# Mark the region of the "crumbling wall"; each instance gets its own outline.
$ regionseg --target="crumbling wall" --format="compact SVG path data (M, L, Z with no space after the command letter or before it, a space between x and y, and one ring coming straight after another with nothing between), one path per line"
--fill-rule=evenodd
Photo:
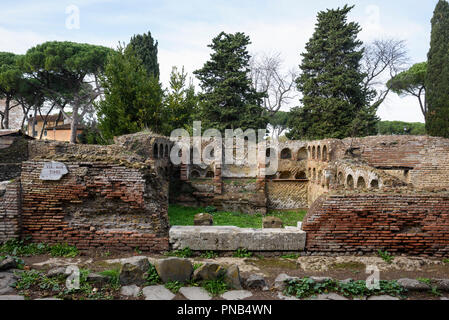
M137 247L141 250L150 251L159 251L168 249L168 180L158 174L159 167L155 167L153 161L117 145L107 146L76 145L64 143L35 141L30 143L30 153L33 159L23 163L21 179L22 187L22 237L31 236L33 241L55 243L65 242L76 245L79 249L87 249L99 247L114 249L132 249ZM40 179L41 170L47 161L59 161L66 165L69 172L58 181L46 181Z
M0 136L0 181L4 181L11 180L20 176L21 168L21 162L28 159L28 141L22 136L16 136L13 135L9 136Z
M399 190L390 193L378 192L364 193L346 192L336 193L322 196L313 204L303 222L302 228L307 234L306 249L311 252L330 253L376 253L379 249L388 251L392 253L404 253L416 255L431 255L439 257L447 257L449 253L449 193L414 192L410 190Z
M19 238L21 229L21 196L20 181L16 181L4 183L0 184L0 243L5 242L9 240Z

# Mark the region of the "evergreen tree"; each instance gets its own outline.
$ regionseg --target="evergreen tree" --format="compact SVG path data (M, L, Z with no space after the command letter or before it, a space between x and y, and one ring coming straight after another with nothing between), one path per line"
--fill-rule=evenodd
M132 37L128 46L132 47L138 58L142 60L144 66L149 74L159 79L160 73L158 59L158 42L152 38L151 32L141 35L136 35Z
M164 99L165 116L164 127L164 134L168 136L174 129L183 128L191 131L192 125L198 112L198 100L193 83L187 83L187 73L185 73L184 68L180 71L175 67L173 67L170 77L170 87Z
M247 50L250 40L244 33L238 32L234 34L229 34L222 32L214 38L209 46L213 51L211 55L210 60L205 63L202 69L195 71L194 73L200 81L203 93L199 95L200 99L200 116L204 123L203 128L213 128L223 131L226 129L235 129L240 128L244 131L249 128L257 130L266 128L267 122L267 118L264 114L264 110L262 106L262 98L266 95L263 93L259 93L253 88L249 74L249 63L250 57Z
M306 46L306 52L302 54L303 58L300 68L302 72L297 81L298 90L303 92L302 107L292 108L289 123L290 130L288 137L292 139L301 139L342 138L350 136L363 136L377 133L376 127L378 120L375 107L369 107L369 101L374 93L363 89L362 83L365 75L360 71L360 62L363 56L362 42L358 40L357 36L361 29L357 23L347 21L347 15L353 7L345 6L341 9L322 11L318 13L318 21L313 35Z
M142 62L136 55L131 46L125 49L119 47L117 54L111 55L106 66L105 75L101 82L102 87L104 88L105 98L96 105L99 118L99 128L105 143L111 143L114 136L138 132L145 129L149 129L157 133L161 133L162 129L163 114L162 105L163 92L157 79L148 74Z
M431 46L428 55L428 65L426 81L426 92L428 108L426 122L426 129L428 134L434 136L440 136L449 138L449 2L441 0L437 4L432 21Z

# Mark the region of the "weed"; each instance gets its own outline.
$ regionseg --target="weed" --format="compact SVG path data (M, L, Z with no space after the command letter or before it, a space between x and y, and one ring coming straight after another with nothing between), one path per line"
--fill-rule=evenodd
M141 253L142 255L142 251L138 248L140 247L136 247L134 250L135 253L140 255Z
M32 243L26 244L24 240L13 239L6 242L0 246L0 252L9 254L15 256L28 256L44 254L48 253L49 249L48 245L41 243Z
M446 264L449 264L449 259L443 259L442 262Z
M226 292L229 288L222 277L218 279L204 281L200 284L204 289L214 296L217 296Z
M150 264L148 271L146 272L145 279L146 280L145 284L148 285L153 285L157 284L161 282L161 280L154 265Z
M243 248L239 248L233 255L233 257L242 258L247 258L252 257L253 253L252 252L248 252L248 250Z
M207 213L211 214L217 212L217 208L213 206L208 206L203 210Z
M379 249L378 252L379 255L386 263L391 264L394 259L394 255L393 257L388 251L383 251Z
M380 280L378 289L368 289L365 281L352 281L345 283L333 280L328 280L322 283L317 283L310 278L307 277L302 279L287 280L286 282L287 286L284 292L288 295L292 295L301 298L306 298L314 295L331 292L341 293L345 296L352 297L379 295L389 295L403 297L406 292L406 290L395 281L388 281Z
M98 274L109 277L109 281L111 285L114 289L118 289L120 286L120 269L118 268L114 269L112 269L103 271Z
M191 249L187 247L181 250L171 251L173 252L167 252L166 255L169 256L174 256L184 258L188 258L193 256L193 253Z
M209 259L213 259L218 257L218 254L216 252L212 251L206 251L205 253L201 254L201 257L204 258Z
M76 257L79 253L77 248L74 246L70 246L66 243L64 244L57 244L50 247L50 254L54 257L59 257L72 258Z
M193 265L193 269L196 270L202 266L204 264L200 263L196 263Z
M423 283L428 285L430 288L430 293L435 296L440 296L442 295L439 291L437 287L433 285L431 279L427 278L418 278L417 280Z
M165 288L166 288L171 291L171 292L175 294L178 293L183 284L181 282L177 281L171 281L166 283L165 284Z

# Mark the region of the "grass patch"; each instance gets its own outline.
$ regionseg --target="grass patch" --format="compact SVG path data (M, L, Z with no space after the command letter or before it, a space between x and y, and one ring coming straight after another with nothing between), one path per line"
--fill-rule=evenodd
M116 269L105 270L99 273L101 275L108 277L111 285L112 286L115 288L119 289L120 287L120 268L114 268Z
M150 264L150 266L145 276L145 285L150 285L148 286L155 285L161 283L161 280L158 274L154 265Z
M186 248L184 248L184 249L167 252L164 254L167 256L173 257L174 256L182 258L188 258L193 256L193 254L192 250L188 247Z
M50 254L54 257L59 257L72 258L76 257L79 253L77 248L74 246L70 246L67 244L56 244L50 248Z
M6 242L0 246L0 253L4 253L9 254L15 256L29 256L40 255L50 253L54 257L62 257L71 258L75 257L79 254L78 249L74 246L70 246L67 244L58 244L50 246L50 245L43 243L27 243L23 240L12 239Z
M236 226L242 228L262 228L262 220L264 216L261 214L252 214L217 211L209 213L213 215L214 225L219 226ZM185 207L177 205L170 205L168 212L170 224L174 226L193 226L194 222L194 216L199 213L204 213L207 208L199 208ZM275 211L269 213L270 216L274 216L279 218L283 221L285 226L297 226L297 223L303 219L306 214L306 210L300 210L298 211L293 211L279 212Z
M287 255L282 255L281 258L284 259L292 259L296 260L302 255L298 254L285 254Z
M218 254L216 252L212 251L207 251L204 253L202 253L200 257L202 258L209 259L213 259L218 257Z

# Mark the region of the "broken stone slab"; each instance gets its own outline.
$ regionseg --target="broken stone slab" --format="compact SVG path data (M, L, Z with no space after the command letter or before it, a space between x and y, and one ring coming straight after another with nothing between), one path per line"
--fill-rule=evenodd
M398 280L397 279L397 283L409 291L426 291L430 289L432 288L427 284L420 281L413 279L403 278Z
M212 296L204 289L200 287L181 287L179 291L183 296L189 300L211 300Z
M389 300L393 301L400 300L399 298L387 295L381 295L379 296L371 296L366 299L369 300L377 300L384 301Z
M298 297L292 296L287 296L280 292L279 292L277 296L278 298L282 300L293 301L299 301L300 299L296 298Z
M46 277L56 277L63 276L67 277L71 272L66 269L68 268L64 267L56 267L47 271L46 275L48 276Z
M119 279L121 284L127 286L125 285L130 285L134 284L139 285L143 285L145 281L145 272L141 270L138 266L127 263L121 266Z
M87 281L99 286L101 286L105 285L110 282L110 277L106 276L96 273L90 273L87 277Z
M196 281L205 280L215 280L225 275L226 271L222 266L216 263L206 263L202 265L199 268L194 271L192 280Z
M5 271L16 268L17 266L18 265L16 260L11 257L6 257L6 258L0 261L0 271Z
M299 278L288 276L288 275L284 273L279 275L278 275L276 279L275 278L274 287L276 289L282 291L286 288L286 281L290 280L294 280L299 279Z
M267 286L266 283L266 282L263 276L257 274L253 274L247 279L245 283L247 288L252 289L263 289Z
M242 289L240 273L239 268L237 265L231 265L226 271L225 277L224 280L225 282L229 287L233 289L240 290Z
M312 298L312 300L331 300L338 301L347 300L349 299L335 293L329 293L327 294L319 294L316 298Z
M268 216L269 217L264 217L262 221L263 227L265 229L280 229L284 227L283 221L279 218L278 217Z
M253 295L250 291L244 290L231 290L233 291L229 291L221 295L220 297L226 300L241 300L252 297Z
M145 300L172 300L175 296L171 291L167 289L162 285L157 285L159 286L153 286L143 287L142 291L143 296L144 294Z
M147 272L149 268L150 264L148 257L144 256L134 256L134 257L106 260L105 262L109 264L117 264L117 263L122 265L126 264L130 264L135 266L137 267L144 272Z
M0 295L0 300L25 300L24 297L25 296L15 295Z
M207 213L199 213L194 216L194 226L212 226L213 224L213 216Z
M438 290L449 292L449 279L435 279L436 286Z
M186 259L172 257L172 258L163 259L159 260L155 263L155 267L158 274L163 282L176 281L182 282L186 282L190 280L193 273L193 266L190 260Z
M192 250L203 251L235 251L241 248L245 248L249 251L290 251L295 252L304 250L306 238L306 233L299 229L257 229L241 228L230 226L175 226L170 229L169 236L173 249L183 249L188 247Z
M130 285L128 286L123 286L120 290L120 294L126 296L138 297L139 294L141 290L137 285Z
M69 172L65 164L61 162L52 161L50 162L45 162L40 174L39 178L40 180L49 181L55 181L59 180L65 175Z

